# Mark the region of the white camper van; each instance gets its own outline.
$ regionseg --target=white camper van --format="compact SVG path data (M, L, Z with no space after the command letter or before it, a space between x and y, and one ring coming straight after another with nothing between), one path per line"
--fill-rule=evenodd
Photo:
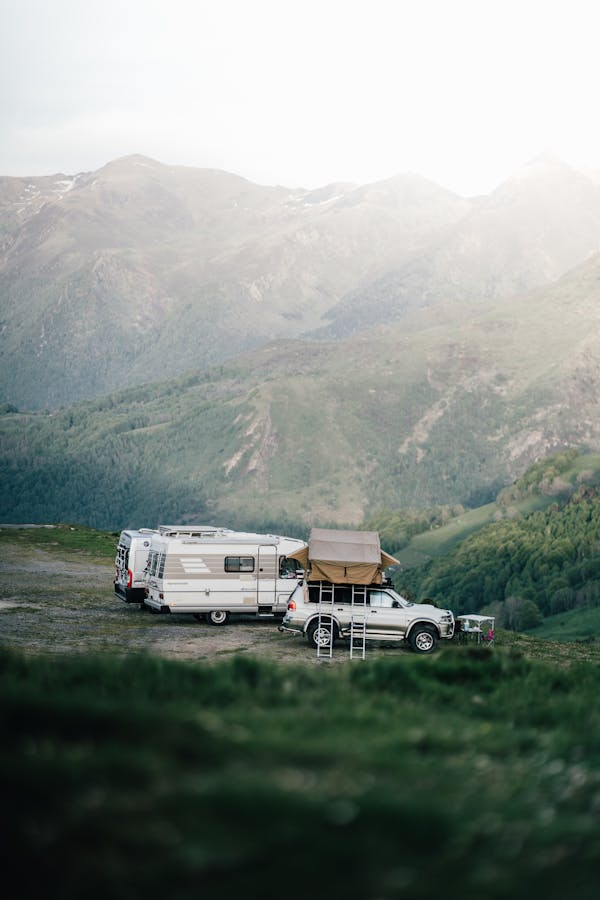
M145 599L145 592L144 571L146 567L150 550L151 538L155 530L143 528L138 530L126 530L122 531L119 539L115 561L115 570L114 585L115 595L127 603L136 603L143 604Z
M224 625L232 614L248 614L272 616L285 614L289 597L302 571L298 562L287 558L289 554L302 549L306 542L291 538L267 534L244 533L210 526L180 527L159 526L158 532L152 536L149 560L145 575L146 605L155 611L194 614L196 618L206 618L212 625Z

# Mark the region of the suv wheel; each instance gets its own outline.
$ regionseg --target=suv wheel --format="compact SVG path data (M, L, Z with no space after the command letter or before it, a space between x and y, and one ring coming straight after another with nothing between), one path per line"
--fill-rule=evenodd
M437 644L437 633L433 627L425 625L416 625L413 629L410 635L409 640L411 648L416 652L421 653L429 653L433 651Z
M332 625L330 621L320 623L316 621L309 626L307 633L307 638L310 645L316 648L328 648L332 637ZM337 635L336 630L334 625L333 642L334 646Z

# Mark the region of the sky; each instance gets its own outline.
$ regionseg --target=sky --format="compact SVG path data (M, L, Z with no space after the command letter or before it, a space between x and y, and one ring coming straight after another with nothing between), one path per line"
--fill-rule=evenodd
M600 169L600 118L598 114L600 1L593 0L286 0L0 0L0 175L38 175L92 171L121 156L140 153L168 164L225 169L258 183L313 188L337 181L368 183L407 172L418 173L464 196L487 193L536 156L548 152L575 166Z

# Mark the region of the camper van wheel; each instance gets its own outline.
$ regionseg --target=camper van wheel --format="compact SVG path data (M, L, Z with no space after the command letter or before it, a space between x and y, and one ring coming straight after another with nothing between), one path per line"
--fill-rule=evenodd
M314 621L309 627L307 633L307 638L310 645L316 648L322 648L329 647L330 643L332 626L330 622L322 622ZM335 644L337 633L334 625L333 636L333 646Z
M411 647L415 652L422 653L428 653L433 651L437 644L437 636L436 632L432 627L425 625L416 625L411 633L409 639Z
M213 610L208 613L207 618L208 622L213 625L218 626L225 625L228 620L229 616L229 612L222 610Z

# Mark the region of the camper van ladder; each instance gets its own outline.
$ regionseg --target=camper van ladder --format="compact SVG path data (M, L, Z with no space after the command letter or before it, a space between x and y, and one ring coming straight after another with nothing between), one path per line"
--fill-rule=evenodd
M366 631L368 607L367 606L367 587L360 585L352 585L351 612L350 643L350 659L360 655L360 658L365 659L366 651Z
M334 595L335 589L333 584L325 583L321 581L319 585L318 627L320 633L322 623L329 623L330 629L330 638L328 646L322 647L320 643L317 643L317 658L324 657L332 658L333 654L333 615Z

